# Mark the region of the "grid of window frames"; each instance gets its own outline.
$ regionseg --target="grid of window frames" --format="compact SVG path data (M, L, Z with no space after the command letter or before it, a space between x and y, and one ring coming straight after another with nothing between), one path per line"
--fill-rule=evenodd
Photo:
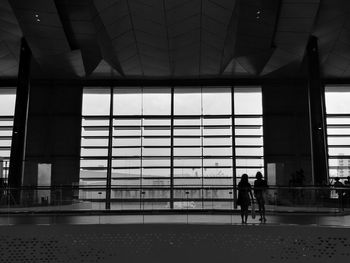
M80 176L80 186L106 186L107 178L107 169L109 132L110 120L109 116L110 112L110 89L100 88L94 89L85 89L83 95L83 102L82 111L83 115L82 120L81 145ZM106 199L105 191L99 191L98 189L94 191L80 191L79 196L83 199L92 199L96 198L101 199Z
M147 200L157 199L159 202L152 201L152 207L169 208L169 199L174 200L174 208L182 208L185 198L191 198L191 207L206 208L213 206L213 199L231 199L233 193L227 190L235 185L243 173L247 173L252 181L257 171L264 172L263 150L262 107L261 87L169 87L155 88L146 87L142 88L117 88L111 89L93 88L84 88L81 163L81 172L80 179L81 185L106 185L107 171L109 129L112 124L111 157L111 192L112 208L122 208L123 203L113 202L113 199L127 201L129 208L137 206L140 199ZM95 192L94 198L105 199L104 191L98 197ZM223 207L232 203L227 201L221 203ZM108 114L113 111L112 119ZM90 198L82 194L81 198ZM113 189L120 186L119 190ZM183 189L190 186L188 190Z
M327 86L325 91L327 130L328 156L329 166L329 172L330 182L333 183L335 177L339 177L341 181L345 180L347 176L350 176L350 103L349 105L350 97L350 86Z
M0 177L7 183L8 174L9 162L10 157L12 136L13 124L15 105L16 92L15 88L0 88L0 172L1 170Z

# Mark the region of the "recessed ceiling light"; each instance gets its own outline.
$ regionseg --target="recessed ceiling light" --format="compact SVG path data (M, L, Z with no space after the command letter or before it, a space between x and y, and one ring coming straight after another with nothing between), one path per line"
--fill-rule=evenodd
M37 14L35 14L35 17L38 18L40 16Z
M35 20L38 22L42 21L38 18L38 19Z

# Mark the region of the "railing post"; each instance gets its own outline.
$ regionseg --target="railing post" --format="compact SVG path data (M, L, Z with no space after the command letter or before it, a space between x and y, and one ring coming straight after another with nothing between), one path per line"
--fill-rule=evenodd
M106 210L110 210L111 204L111 190L112 170L112 165L113 141L113 96L113 87L111 87L110 90L110 103L109 124L108 143L108 147L107 168L107 172L106 193L106 202L105 206Z
M170 209L172 210L174 207L174 88L172 85L171 90L171 118L170 137L171 137L170 142L171 143L170 148L171 146L170 153Z
M234 88L235 87L231 86L231 119L232 139L232 175L233 185L232 183L233 189L233 199L234 207L236 210L237 206L237 190L236 192L237 184L236 165L236 160L235 141L235 122L234 103Z

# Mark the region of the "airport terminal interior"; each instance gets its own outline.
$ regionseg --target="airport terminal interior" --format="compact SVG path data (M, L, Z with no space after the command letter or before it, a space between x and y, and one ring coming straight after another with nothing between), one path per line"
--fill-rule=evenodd
M346 0L10 0L0 0L0 262L254 262L348 262L350 257L350 2Z

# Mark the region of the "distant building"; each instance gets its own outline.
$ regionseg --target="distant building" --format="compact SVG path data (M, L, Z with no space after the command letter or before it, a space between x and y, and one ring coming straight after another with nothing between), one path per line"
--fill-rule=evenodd
M350 159L339 158L338 161L337 176L340 177L345 177L350 176ZM340 154L339 157L341 157L345 154Z

